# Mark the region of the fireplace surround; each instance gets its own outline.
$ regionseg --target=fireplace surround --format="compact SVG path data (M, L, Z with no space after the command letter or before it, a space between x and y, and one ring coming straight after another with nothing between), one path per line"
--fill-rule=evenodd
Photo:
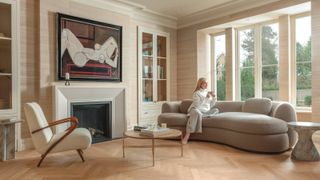
M54 119L61 119L72 116L72 105L79 104L94 104L98 105L102 103L106 104L106 102L110 103L109 111L111 111L111 120L108 124L111 130L109 139L121 138L127 126L126 121L125 112L125 88L115 88L84 86L72 86L54 85L53 88L54 94L53 92L54 98L53 105ZM61 132L65 130L68 126L68 124L62 124L57 126L55 130L57 132Z

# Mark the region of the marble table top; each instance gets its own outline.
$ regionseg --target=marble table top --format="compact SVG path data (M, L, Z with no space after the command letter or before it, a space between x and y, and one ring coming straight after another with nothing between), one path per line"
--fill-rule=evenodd
M288 127L295 129L305 129L316 130L320 130L320 123L318 122L289 122L288 125Z

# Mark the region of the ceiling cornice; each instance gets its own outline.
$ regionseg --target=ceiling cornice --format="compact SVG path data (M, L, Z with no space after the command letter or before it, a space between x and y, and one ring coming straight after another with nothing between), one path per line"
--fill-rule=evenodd
M128 0L71 0L74 2L83 4L88 5L94 7L103 9L121 14L130 16L134 20L140 21L144 22L163 26L175 29L183 28L204 22L211 20L248 9L259 6L274 2L280 0L237 0L229 1L225 3L196 12L179 19L175 17L153 11L147 8L143 5L131 2Z
M129 16L133 19L138 21L142 21L148 23L159 25L175 29L177 29L177 18L167 15L155 12L148 9L144 6L139 4L133 3L126 0L71 0L74 2L78 3L83 4L97 8L104 9L113 12Z
M184 28L190 26L197 24L215 19L235 13L249 9L267 4L278 1L280 0L263 0L265 1L257 0L235 0L237 1L228 2L215 7L209 8L199 12L191 14L182 18L178 20L178 29Z

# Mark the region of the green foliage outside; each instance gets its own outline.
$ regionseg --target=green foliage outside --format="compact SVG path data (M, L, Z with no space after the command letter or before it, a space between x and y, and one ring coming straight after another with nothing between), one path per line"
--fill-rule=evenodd
M222 74L223 74L221 78L217 80L217 99L220 100L226 100L226 74L225 67L223 64L222 70Z
M312 97L310 96L305 96L304 99L304 105L309 106L311 106L312 102Z
M296 48L297 54L296 58L297 64L297 89L311 89L311 76L312 78L311 71L311 36L308 41L305 45L301 44L298 41L296 44Z

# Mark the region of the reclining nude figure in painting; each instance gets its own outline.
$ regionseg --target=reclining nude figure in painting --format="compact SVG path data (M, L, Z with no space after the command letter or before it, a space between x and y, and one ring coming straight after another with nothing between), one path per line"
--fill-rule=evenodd
M97 43L94 45L94 49L90 48L85 48L73 33L68 29L64 28L62 31L61 36L61 58L67 49L69 53L71 58L75 65L79 67L83 67L90 60L94 60L99 62L108 64L113 67L116 68L119 54L119 50L118 45L116 41L112 36L110 37L101 45Z

